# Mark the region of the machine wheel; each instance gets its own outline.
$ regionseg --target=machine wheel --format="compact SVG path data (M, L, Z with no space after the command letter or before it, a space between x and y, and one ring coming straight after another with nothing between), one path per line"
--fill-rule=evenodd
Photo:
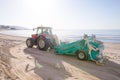
M28 48L32 48L33 46L32 38L28 38L26 41L26 44Z
M86 60L86 55L84 51L77 51L76 55L77 53L77 58L80 60Z
M40 50L44 50L44 51L48 50L49 46L49 43L47 39L45 38L39 38L37 42L38 47Z

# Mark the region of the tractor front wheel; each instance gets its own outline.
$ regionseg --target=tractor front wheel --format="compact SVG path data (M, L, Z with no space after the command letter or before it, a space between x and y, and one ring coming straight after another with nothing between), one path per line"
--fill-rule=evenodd
M32 38L28 38L26 41L26 44L28 48L32 48L33 46Z
M37 42L38 46L39 49L42 50L46 51L49 47L49 43L47 39L45 38L39 38Z

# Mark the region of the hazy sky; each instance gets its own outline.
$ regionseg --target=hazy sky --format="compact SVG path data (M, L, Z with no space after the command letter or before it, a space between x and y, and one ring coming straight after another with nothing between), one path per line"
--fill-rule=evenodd
M44 26L50 26L56 29L63 29L61 28L70 29L120 29L120 0L0 0L0 25L14 25L26 27L31 28L39 26L42 24Z

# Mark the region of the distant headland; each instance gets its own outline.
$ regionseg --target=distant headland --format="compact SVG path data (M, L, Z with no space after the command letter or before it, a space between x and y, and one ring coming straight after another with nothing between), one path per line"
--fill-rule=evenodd
M22 27L18 26L14 26L4 25L0 25L0 30L26 30L27 28Z

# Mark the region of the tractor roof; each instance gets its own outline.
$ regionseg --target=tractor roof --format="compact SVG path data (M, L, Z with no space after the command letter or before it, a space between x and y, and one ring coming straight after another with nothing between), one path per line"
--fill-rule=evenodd
M38 27L36 28L48 29L53 29L50 27Z

